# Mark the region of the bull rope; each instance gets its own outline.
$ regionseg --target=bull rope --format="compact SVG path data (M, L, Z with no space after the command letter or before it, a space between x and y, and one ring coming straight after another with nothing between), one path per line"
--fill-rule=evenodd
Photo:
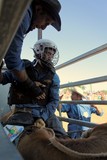
M78 158L79 156L79 160L81 158L107 158L107 152L103 153L105 152L97 153L81 153L70 149L60 143L56 140L55 141L55 137L51 137L53 138L49 138L49 142L50 140L51 144L53 144L53 146L57 148L59 150L70 156L72 159L73 157Z

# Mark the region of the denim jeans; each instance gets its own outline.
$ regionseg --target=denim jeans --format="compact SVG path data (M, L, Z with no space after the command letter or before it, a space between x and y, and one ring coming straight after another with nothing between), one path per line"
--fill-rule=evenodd
M62 126L60 121L59 120L56 116L57 115L52 115L46 122L46 127L53 129L55 133L55 135L59 137L60 136L64 137L62 136L68 136L66 132Z

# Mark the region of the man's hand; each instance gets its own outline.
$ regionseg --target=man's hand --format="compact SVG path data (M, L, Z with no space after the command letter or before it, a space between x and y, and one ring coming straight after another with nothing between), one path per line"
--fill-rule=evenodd
M35 86L41 87L45 87L47 86L37 81L33 82L37 85ZM45 99L46 95L44 92L42 94L35 98L39 99L37 100L41 99Z
M104 112L103 109L101 109L100 116L103 116Z

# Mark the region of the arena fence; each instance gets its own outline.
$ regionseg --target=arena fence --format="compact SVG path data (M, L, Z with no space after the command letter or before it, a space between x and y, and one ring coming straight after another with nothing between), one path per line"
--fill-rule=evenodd
M31 0L22 0L24 1L14 0L16 1L11 0L5 1L6 0L1 0L0 3L0 43L0 64L5 55L12 40L14 36L19 24L23 17L24 13L26 10L28 5L30 4ZM9 140L4 132L4 130L1 123L0 124L0 157L4 160L21 160L23 159L19 153L16 148ZM85 59L100 53L106 51L107 49L107 44L105 44L88 52L72 59L56 67L56 70L61 69L69 65L71 65ZM107 81L107 76L102 76L104 77L100 77L84 80L75 82L67 84L61 84L60 88L64 88L82 85L87 84L102 82ZM58 118L62 121L73 123L90 127L93 127L97 125L98 124L83 122L84 121L79 121L72 119L66 118L59 116ZM86 101L83 103L92 104L107 104L107 101ZM72 101L72 103L77 103L77 101ZM78 103L81 103L81 101L78 101ZM11 5L13 7L8 7ZM59 102L62 103L63 101Z
M107 50L107 44L105 44L92 50L80 55L81 56L78 56L56 67L56 71L63 68L83 60L93 56L97 54L99 54ZM103 82L107 81L107 77L105 74L104 76L98 77L96 77L89 79L78 81L73 82L69 83L63 84L60 85L60 89L62 89L70 87L78 86L83 85L96 83ZM86 126L92 128L99 124L97 124L86 122L83 121L70 118L66 118L61 116L61 111L59 111L59 115L58 117L60 120L61 121L73 123L83 126ZM84 101L60 101L60 103L68 103L89 104L107 105L107 101L105 100L100 100L102 101L96 100L86 100Z

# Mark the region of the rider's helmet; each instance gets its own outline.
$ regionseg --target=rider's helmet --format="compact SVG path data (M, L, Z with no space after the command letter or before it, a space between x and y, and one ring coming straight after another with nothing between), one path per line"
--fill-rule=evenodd
M52 62L54 66L58 63L59 57L59 53L57 47L55 43L49 40L45 39L41 39L37 41L33 48L33 49L35 56L36 59L42 59L42 60L47 62L48 63L50 60L51 64ZM46 54L51 54L51 59L49 59L49 61L47 60L46 60L45 56L46 58Z

